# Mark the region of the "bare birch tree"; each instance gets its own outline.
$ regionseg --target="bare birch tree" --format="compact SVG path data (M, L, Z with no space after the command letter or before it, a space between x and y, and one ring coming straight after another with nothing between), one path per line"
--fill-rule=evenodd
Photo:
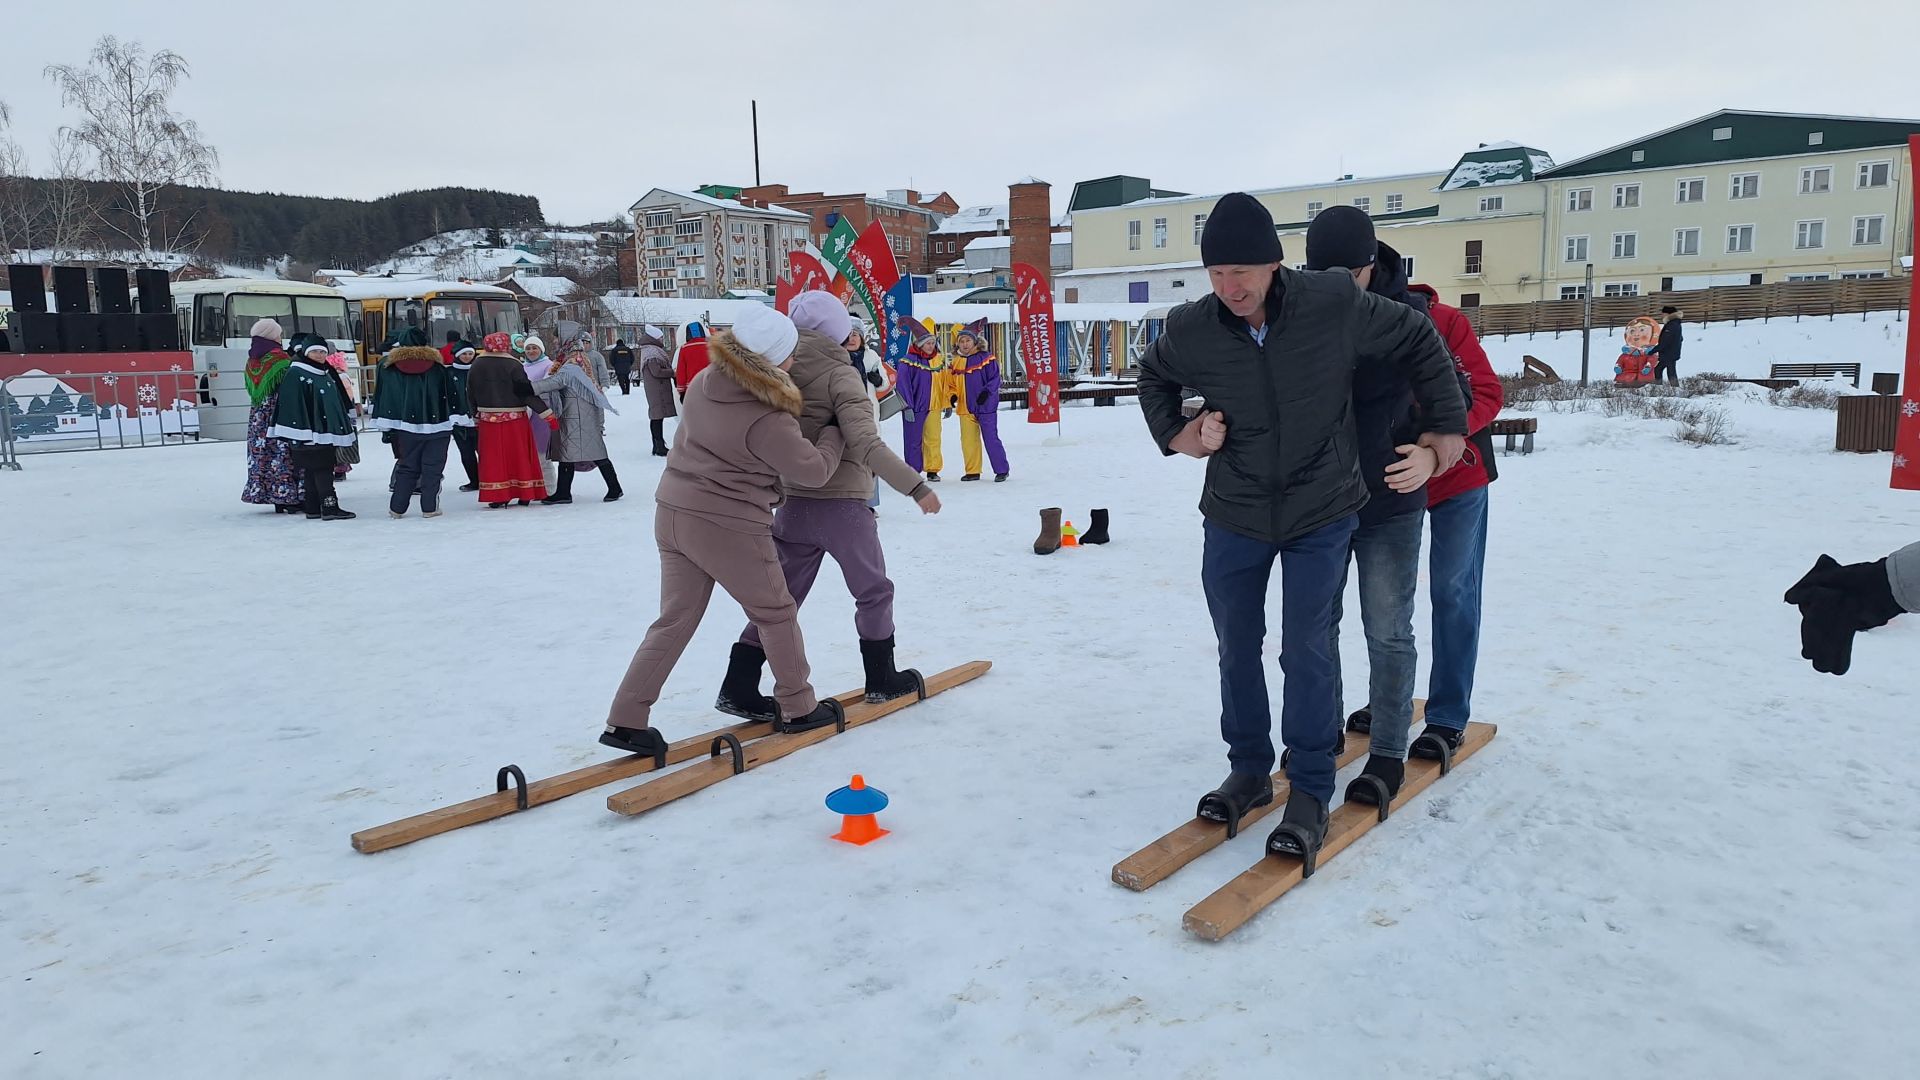
M120 189L119 210L126 215L130 228L103 216L107 225L137 246L142 262L156 262L155 234L160 222L159 196L171 185L214 183L218 153L203 141L195 122L178 117L170 108L170 96L190 73L185 59L168 49L150 55L139 42L122 43L111 34L98 40L85 66L49 65L44 73L60 90L62 104L78 108L82 122L64 130L94 153L97 175ZM172 236L161 237L161 246L171 250L185 239L186 224L176 221Z
M84 257L96 244L99 212L88 186L85 147L69 132L62 129L49 138L50 175L42 185L42 202L46 237L51 262L60 262Z

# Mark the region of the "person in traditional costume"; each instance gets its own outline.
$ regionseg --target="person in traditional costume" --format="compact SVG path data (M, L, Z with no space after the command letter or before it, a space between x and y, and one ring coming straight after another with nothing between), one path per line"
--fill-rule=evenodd
M596 383L585 339L576 339L547 377L532 382L533 391L552 404L561 421L549 440L549 457L558 467L558 489L542 501L549 505L571 504L574 473L585 467L597 467L607 486L604 502L616 501L624 495L606 447L604 433L606 412L617 412Z
M282 346L283 330L278 321L262 318L251 327L252 340L244 376L251 403L247 433L247 472L242 498L245 503L274 506L276 514L296 514L302 511L304 495L301 471L293 464L290 443L269 436L278 404L278 390L292 360Z
M907 335L912 344L896 365L896 391L903 400L903 460L917 472L924 472L928 482L938 482L941 462L938 411L946 407L937 398L938 376L945 366L933 334L925 326L909 317L900 316L895 326ZM929 425L930 413L935 417Z
M982 446L993 467L995 483L1004 482L1010 477L1007 457L997 429L1001 377L998 359L989 351L988 320L980 319L968 325L955 338L955 357L948 366L962 381L959 405L965 474L962 481L981 480Z
M357 516L340 507L334 489L336 449L356 441L351 401L339 373L325 362L331 347L322 342L307 345L304 355L290 363L282 381L270 436L290 442L293 463L304 472L304 509L308 519L347 520Z
M477 350L470 342L463 340L452 344L452 357L448 370L454 386L455 396L452 439L468 482L459 487L460 492L476 492L479 487L479 477L477 448L478 440L468 390L468 379Z
M416 493L424 518L440 517L440 491L454 425L454 411L460 407L454 379L439 351L421 344L396 346L382 357L373 399L373 426L390 436L399 455L390 496L390 518L404 518Z
M548 355L543 339L536 334L527 334L521 342L523 352L522 365L529 382L537 382L550 374L554 366L553 358ZM543 464L543 474L545 485L550 492L557 488L557 472L549 453L550 430L534 423L530 428L537 457Z
M548 494L531 431L529 409L546 431L559 427L559 417L534 391L522 365L513 358L510 336L504 331L487 334L468 376L468 393L478 433L479 500L491 510L517 500L523 506Z

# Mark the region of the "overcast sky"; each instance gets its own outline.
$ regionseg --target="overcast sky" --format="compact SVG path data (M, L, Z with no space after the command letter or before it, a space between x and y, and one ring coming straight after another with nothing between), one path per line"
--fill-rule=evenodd
M1920 117L1920 4L1905 0L1733 0L1599 3L1181 0L913 0L792 3L787 0L534 0L418 4L397 0L286 4L91 1L7 4L0 98L13 109L12 134L40 164L47 135L69 118L41 70L48 63L81 62L103 32L183 54L193 73L174 101L219 151L221 187L358 197L453 184L537 195L550 221L576 223L620 212L651 187L753 182L749 100L760 100L762 177L801 190L949 190L963 204L1005 201L1007 184L1031 173L1051 182L1062 207L1074 181L1126 172L1179 191L1206 192L1445 168L1474 144L1511 138L1565 161L1721 108Z

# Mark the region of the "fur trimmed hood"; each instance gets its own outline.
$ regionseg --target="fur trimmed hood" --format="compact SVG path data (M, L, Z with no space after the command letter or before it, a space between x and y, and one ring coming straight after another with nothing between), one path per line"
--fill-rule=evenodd
M789 375L740 343L730 330L722 330L709 339L709 370L735 384L763 404L797 417L802 413L803 395Z
M415 375L422 374L436 365L443 363L445 359L439 351L428 346L396 346L388 351L382 359L382 366L392 367L406 374Z

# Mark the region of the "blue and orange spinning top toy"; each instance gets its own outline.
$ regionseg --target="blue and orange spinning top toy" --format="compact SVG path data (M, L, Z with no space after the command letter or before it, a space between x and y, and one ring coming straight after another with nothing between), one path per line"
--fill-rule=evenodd
M889 801L885 792L867 786L862 775L854 774L849 785L836 790L827 796L825 802L828 809L843 816L841 831L832 835L833 839L862 846L889 834L889 830L879 827L876 814L887 807Z

